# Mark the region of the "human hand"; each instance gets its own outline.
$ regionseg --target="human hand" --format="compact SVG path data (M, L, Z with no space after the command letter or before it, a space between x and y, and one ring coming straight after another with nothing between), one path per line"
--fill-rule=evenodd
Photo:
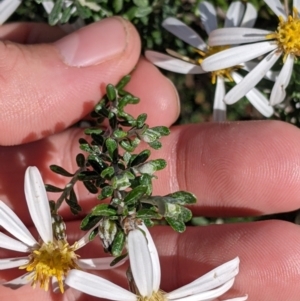
M299 207L298 194L299 172L297 168L299 162L297 151L299 147L299 130L285 123L267 121L223 124L205 124L174 127L171 135L163 140L163 149L158 152L152 151L153 157L166 158L169 166L158 174L154 194L166 194L179 189L191 191L198 196L198 204L193 206L195 215L225 216L230 215L256 215L293 210ZM17 78L9 77L3 83L5 95L14 95L14 102L8 101L17 110L5 112L10 108L5 96L1 102L8 122L5 126L6 132L3 136L2 144L15 144L47 136L42 140L20 146L0 147L1 173L0 179L1 199L7 202L30 228L31 223L24 199L23 182L25 168L29 165L38 166L46 183L62 185L63 179L54 176L48 169L49 164L59 164L69 170L75 170L74 156L78 151L77 139L83 135L81 129L74 128L49 136L61 117L70 116L63 128L84 116L98 100L105 84L109 82L115 83L122 75L128 73L137 60L138 55L128 63L134 49L124 51L130 56L121 61L119 57L114 61L91 67L73 68L58 63L54 64L50 54L54 47L46 50L50 58L47 65L43 63L49 57L38 53L39 60L30 59L31 54L48 45L19 46L24 58L18 62L18 56L14 56L15 62L12 67L28 62L36 68L32 74L19 72ZM178 234L166 227L155 227L152 231L161 257L162 269L162 289L169 291L190 282L211 269L237 256L241 259L240 272L231 295L249 294L249 300L299 300L299 272L298 255L299 243L297 236L298 226L278 221L267 221L254 223L200 227L189 227L184 234ZM134 113L148 112L150 124L170 124L176 119L178 112L176 95L171 85L147 62L140 61L130 86L130 91L141 97L142 101ZM32 300L33 296L38 300L95 300L70 288L63 296L26 286L16 291L0 286L0 294L3 300ZM83 235L78 231L80 218L75 218L65 209L63 213L66 218L70 241L76 240ZM95 241L92 248L88 246L81 250L82 257L95 257L104 256L99 241ZM126 286L122 268L100 273L114 282ZM35 95L34 103L48 105L41 117L35 108L37 116L26 119L33 107L24 106L31 101L30 94ZM80 187L78 193L85 212L95 204L93 197ZM17 276L16 271L1 271L1 278L7 280ZM37 84L28 86L23 82L27 75L38 80ZM74 88L59 82L70 76L68 83L73 82L81 86ZM12 252L1 250L1 257L17 256ZM91 106L83 110L85 99L93 99ZM31 132L35 132L41 127L45 127L36 135L28 136ZM17 34L13 40L21 42L21 34ZM38 73L40 65L48 67ZM8 26L16 26L15 35L21 29L16 25ZM52 92L45 84L56 89ZM50 117L51 108L56 112ZM103 86L99 92L99 85L104 82ZM55 35L60 33L52 28ZM63 78L57 79L61 73ZM50 77L53 68L55 72Z

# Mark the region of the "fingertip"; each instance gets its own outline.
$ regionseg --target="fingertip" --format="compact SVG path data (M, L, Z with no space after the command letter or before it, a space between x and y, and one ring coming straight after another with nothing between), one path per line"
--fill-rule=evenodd
M173 83L166 77L151 63L142 57L132 74L132 79L126 88L127 90L141 99L140 103L136 106L128 107L128 112L132 114L136 114L136 112L145 112L148 116L147 123L151 126L164 125L169 126L177 120L180 112L180 102L177 90Z

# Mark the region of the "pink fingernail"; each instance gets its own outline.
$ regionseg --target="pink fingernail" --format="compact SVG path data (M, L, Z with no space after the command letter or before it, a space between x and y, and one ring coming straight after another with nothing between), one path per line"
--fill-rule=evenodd
M55 42L54 44L59 51L64 61L67 65L81 67L96 65L105 61L106 61L123 52L126 46L127 38L126 22L118 17L114 17L105 19L82 28L79 30Z

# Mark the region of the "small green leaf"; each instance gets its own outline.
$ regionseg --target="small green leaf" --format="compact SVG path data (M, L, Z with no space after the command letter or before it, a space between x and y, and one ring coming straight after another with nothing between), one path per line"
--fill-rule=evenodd
M92 231L91 232L89 235L89 241L91 241L97 236L99 231L98 228L99 227L96 228Z
M130 81L131 80L131 76L129 75L125 75L127 76L124 76L116 86L117 90L122 90Z
M135 16L136 18L136 12L137 14L138 7L132 7L127 11L123 14L123 16L124 18L129 20L130 22Z
M117 142L113 139L111 138L107 138L105 142L108 152L110 156L113 160L116 159L117 155L117 150L118 146Z
M152 146L152 148L157 150L161 148L162 146L161 142L157 141L153 141L153 142L148 143L151 148Z
M143 174L139 179L140 184L147 187L147 190L145 194L147 195L151 195L152 193L152 178L151 176L147 174Z
M97 180L99 178L99 174L97 172L88 170L89 171L83 171L78 174L78 180L83 181L93 180Z
M61 175L68 177L72 177L75 175L73 174L72 174L67 171L63 168L57 165L50 165L50 169L54 172Z
M83 181L83 183L86 188L89 192L93 194L97 194L98 192L98 188L90 181Z
M112 196L114 190L113 187L109 186L104 186L106 187L102 188L102 190L99 196L98 195L98 199L102 200L111 196Z
M97 127L95 128L88 128L84 130L84 133L87 135L96 134L98 135L103 133L103 130Z
M150 128L160 134L162 136L168 136L170 133L170 129L168 127L162 126L158 126L156 127Z
M172 217L165 217L165 218L168 223L176 232L183 233L185 231L186 227L183 221L171 218Z
M48 23L52 26L56 25L60 19L61 15L61 13L63 5L63 0L57 0L54 5L54 6L52 10L48 17Z
M89 144L85 139L81 138L79 140L80 147L79 145L80 149L81 149L87 152L93 152L93 150Z
M162 219L162 215L161 215L155 211L150 209L141 209L137 211L136 217L139 218L144 219L142 220L147 219L158 219L158 220Z
M182 206L181 209L181 213L182 219L185 223L191 220L193 216L191 210L189 210L189 209Z
M110 101L114 101L116 99L117 95L115 87L111 84L108 84L106 87L106 94L108 98Z
M154 222L152 220L148 219L143 219L144 224L145 224L148 228L154 226Z
M183 191L178 191L167 195L167 197L170 197L178 200L179 201L178 203L182 205L187 204L192 204L196 203L197 199L195 195L189 192Z
M151 153L149 150L145 150L141 152L136 156L135 157L130 164L131 167L145 162L149 157Z
M111 263L110 264L111 268L112 267L121 261L129 255L126 253L124 254L119 256L113 259Z
M145 7L149 6L149 1L147 0L133 0L133 2L136 6L141 7Z
M78 203L77 197L73 189L70 190L69 199L67 198L65 199L67 204L69 205L71 212L75 215L76 215L82 210Z
M125 152L123 155L123 159L127 164L129 162L132 156L129 152Z
M125 233L121 230L120 229L117 233L115 238L113 242L111 251L112 255L117 257L120 256L123 250L125 243L126 238Z
M100 221L101 217L99 216L93 216L90 214L88 214L82 221L80 226L81 230L82 230L86 231L91 229L92 228Z
M84 19L88 18L92 16L91 10L87 8L82 6L78 0L76 0L74 3L76 7L78 15L80 18Z
M120 12L123 8L123 0L113 0L113 4L112 4L114 11L116 14Z
M100 204L93 208L91 214L93 216L113 216L117 215L117 211L113 208L109 207L109 205L107 204Z
M85 156L83 154L79 153L78 155L77 153L76 160L77 166L81 168L85 166Z
M147 114L143 113L145 114L140 114L137 118L136 123L137 121L137 127L140 128L143 126L147 118Z
M111 166L109 167L108 167L101 172L101 177L106 178L112 178L110 177L114 176L115 171L113 167Z
M125 196L124 201L127 205L130 205L135 203L145 194L147 190L147 186L139 186L135 188L128 192L129 193Z
M148 6L149 7L138 7L138 8L135 12L135 14L134 14L136 18L142 18L148 15L152 12L152 7Z
M118 129L113 132L113 136L118 139L121 139L127 137L127 132L119 129Z
M121 142L120 140L120 145L125 151L129 152L133 152L135 148L135 147L132 146L129 141L123 140Z
M60 23L63 24L69 22L70 17L71 19L72 13L72 6L68 6L70 7L65 8L63 12L62 13L60 20Z
M46 191L51 192L63 192L64 190L64 189L54 186L50 184L45 184L45 187Z

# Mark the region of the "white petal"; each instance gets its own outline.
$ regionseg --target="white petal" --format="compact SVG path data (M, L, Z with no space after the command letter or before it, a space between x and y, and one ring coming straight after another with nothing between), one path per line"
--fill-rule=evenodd
M12 250L25 253L30 251L30 247L22 242L14 239L0 232L0 248L9 249L7 250Z
M174 35L188 44L196 48L203 50L205 50L207 46L206 44L200 36L191 28L184 23L177 19L173 17L168 17L170 18L165 19L162 24L163 27Z
M206 73L201 67L201 66L190 63L173 57L168 55L153 51L146 51L145 53L145 57L151 62L160 68L179 73L184 74L197 74Z
M265 75L264 78L275 82L276 78L278 77L279 73L278 71L269 70ZM246 62L240 65L244 66L241 68L249 72L250 71L254 69L257 65L258 64L257 62L249 61L250 62Z
M222 122L226 120L226 105L224 101L225 91L225 87L224 78L220 76L217 76L216 90L215 92L213 110L213 120L217 122Z
M264 1L277 16L282 16L285 21L287 18L287 16L283 6L280 0L264 0Z
M8 287L12 289L17 289L31 282L33 272L31 272L23 275L10 281L4 283L0 283L4 286Z
M54 6L54 1L50 0L46 1L43 1L42 4L47 13L50 14Z
M113 266L110 265L111 263L114 259L114 257L108 257L106 258L97 258L83 259L79 259L77 262L78 266L83 269L88 269L101 270L112 269L122 265L127 259L127 257L122 260L121 260L116 264Z
M0 225L10 233L18 239L28 246L32 247L36 245L38 243L37 242L23 223L19 218L11 209L11 208L1 201L0 202Z
M237 27L235 28L221 28L213 31L209 36L208 44L211 46L229 45L249 43L262 41L266 40L266 35L272 33L272 31L265 30L253 28Z
M186 296L197 294L203 292L219 287L225 283L232 279L238 274L239 268L239 258L237 257L232 260L225 263L202 276L189 284L186 285L167 294L168 299L176 299L183 298Z
M199 4L199 8L201 20L208 35L209 35L211 31L216 29L218 28L216 14L217 16L216 11L213 5L210 3L206 1L204 1Z
M248 295L245 295L245 296L228 299L224 300L221 301L244 301L248 299Z
M71 270L68 274L67 279L66 277L65 283L69 286L74 288L82 292L99 298L103 298L111 300L122 301L136 301L137 298L136 295L118 286L113 283L102 278L79 270Z
M28 263L29 261L28 257L22 257L18 258L14 258L0 259L0 270L2 270L14 268L22 266Z
M256 21L257 17L257 12L256 8L250 3L248 2L244 5L246 5L246 7L244 15L242 20L240 24L240 27L253 27Z
M300 8L300 0L293 0L293 8L296 8L298 12L298 16L299 18Z
M159 290L160 286L161 278L161 274L160 263L158 253L155 245L151 235L147 227L143 224L139 226L145 233L148 244L148 247L150 254L152 264L153 278L153 291L157 292Z
M224 99L225 103L230 104L232 104L236 102L244 96L262 79L264 75L275 63L278 59L280 57L281 53L279 53L275 50L263 59L252 71L247 74L241 82L234 87L226 94Z
M51 279L52 291L57 294L58 293L60 292L60 289L58 281L56 277L52 277Z
M286 95L286 91L285 90L288 85L289 84L293 69L294 61L294 55L290 54L287 57L285 62L276 80L270 96L270 104L273 106L278 104L282 102L284 99Z
M86 233L85 234L76 244L76 250L78 250L84 246L88 243L90 242L90 238L89 240L90 235L95 229L97 227L94 227L91 229Z
M46 192L42 178L39 171L36 167L28 167L25 174L25 194L28 207L32 220L40 236L45 243L51 242L53 239L52 223L50 209L48 200Z
M232 279L225 283L221 286L215 289L209 290L204 292L191 295L181 298L175 300L179 301L204 301L213 300L218 297L222 295L226 292L233 286L235 279L234 277L233 279ZM167 298L169 301L174 300L174 299L167 297Z
M252 88L246 95L246 96L251 103L260 113L266 117L271 117L274 112L274 110L267 99L260 91L255 88ZM243 77L238 74L239 73L233 72L232 73L232 77L235 81L237 84L242 81Z
M235 1L231 3L226 14L225 23L224 22L224 27L235 27L239 25L241 21L242 17L244 13L245 8L243 3L239 1Z
M21 3L21 0L2 0L0 3L0 25L4 23L15 11Z
M248 61L258 57L275 49L277 49L277 45L271 42L262 42L260 43L250 44L236 47L225 50L218 53L210 56L205 59L204 60L201 65L205 71L212 71L224 69L234 66L236 66L240 64Z
M128 252L132 274L137 287L141 296L146 297L151 297L153 290L153 272L152 263L147 241L144 235L140 230L136 229L137 230L130 231L128 235Z

